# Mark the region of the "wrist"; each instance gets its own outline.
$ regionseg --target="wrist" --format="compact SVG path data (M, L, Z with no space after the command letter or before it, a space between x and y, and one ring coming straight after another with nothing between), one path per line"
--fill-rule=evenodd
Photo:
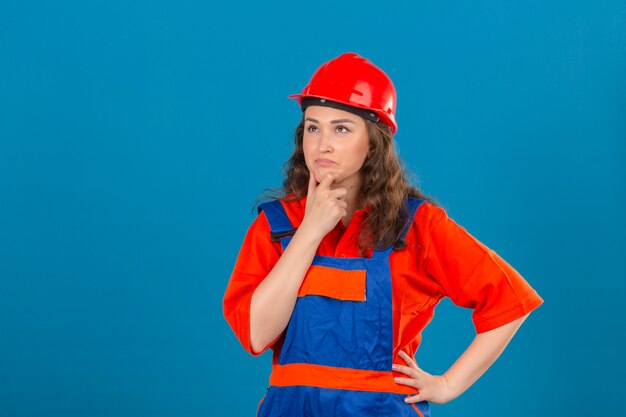
M306 241L307 243L315 245L317 247L322 240L323 236L319 236L315 227L309 223L305 219L300 225L297 229L296 234L300 238Z
M324 236L319 236L318 229L315 225L311 224L304 219L298 228L297 233L305 237L308 242L313 243L320 243L323 237Z
M441 385L442 390L445 394L447 402L456 398L461 394L458 392L457 387L451 382L453 382L445 372L444 374L440 375L439 381Z

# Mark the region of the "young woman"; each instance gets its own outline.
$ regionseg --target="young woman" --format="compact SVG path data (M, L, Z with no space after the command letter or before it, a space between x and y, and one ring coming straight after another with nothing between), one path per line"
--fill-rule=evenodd
M514 268L447 216L445 210L408 183L392 139L396 131L396 91L389 77L373 63L354 53L345 53L321 65L301 93L289 96L297 100L304 114L295 132L295 150L286 165L286 177L279 196L258 206L258 216L248 230L223 299L224 316L245 349L256 357L271 347L273 351L272 370L266 395L260 400L257 416L430 416L429 402L441 404L455 399L477 380L499 356L529 313L544 301ZM413 358L421 340L421 332L432 318L435 305L446 296L457 305L474 309L472 318L477 334L467 349L443 375L432 375L420 368Z

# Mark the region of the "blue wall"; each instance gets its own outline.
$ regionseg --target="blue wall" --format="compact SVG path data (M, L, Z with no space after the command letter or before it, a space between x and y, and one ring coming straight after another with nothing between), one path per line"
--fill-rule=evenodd
M253 358L242 349L222 317L221 300L246 229L254 218L253 203L264 188L281 184L281 166L291 152L291 134L299 119L299 107L285 96L300 90L320 63L349 50L371 59L391 76L398 91L398 149L408 168L417 174L423 191L439 199L454 219L517 268L546 301L521 328L502 356L474 386L454 402L432 408L434 416L620 415L624 387L625 194L626 98L626 6L623 1L409 2L334 2L213 5L206 2L143 1L39 2L2 1L0 13L0 416L252 416L267 384L272 353ZM471 311L441 302L416 359L430 373L443 373L472 339Z

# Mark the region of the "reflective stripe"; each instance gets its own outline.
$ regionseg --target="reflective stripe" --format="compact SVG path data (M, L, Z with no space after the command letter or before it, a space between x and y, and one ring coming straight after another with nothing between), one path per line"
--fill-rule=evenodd
M361 301L365 301L366 297L366 270L342 270L319 265L311 265L305 276L298 293L298 296L313 295L320 295L342 300Z
M423 413L422 413L416 405L415 403L411 403L411 404L413 407L417 412L420 417L424 417Z
M289 364L285 365L273 364L270 379L270 385L279 386L292 386L297 385L314 386L328 388L380 392L387 392L401 394L417 394L418 390L409 386L395 383L393 372L374 371L357 369L332 367L310 364Z
M258 417L259 412L261 405L265 399L266 397L266 393L261 399L258 404L257 409L256 416Z

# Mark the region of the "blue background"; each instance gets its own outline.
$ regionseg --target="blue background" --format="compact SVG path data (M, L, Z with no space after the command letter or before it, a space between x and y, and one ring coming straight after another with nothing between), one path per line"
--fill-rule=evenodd
M253 358L244 351L222 317L221 300L245 232L254 218L253 203L265 188L281 185L281 166L291 153L292 135L301 111L286 95L300 91L319 64L349 50L367 57L390 74L398 91L398 151L424 191L440 200L451 217L513 265L546 301L529 317L501 357L474 386L452 403L432 406L433 416L623 415L625 285L626 6L623 1L474 1L255 3L214 4L184 1L3 2L0 7L0 416L253 416L267 385L272 353ZM442 374L473 339L470 311L443 300L416 356L422 369Z

